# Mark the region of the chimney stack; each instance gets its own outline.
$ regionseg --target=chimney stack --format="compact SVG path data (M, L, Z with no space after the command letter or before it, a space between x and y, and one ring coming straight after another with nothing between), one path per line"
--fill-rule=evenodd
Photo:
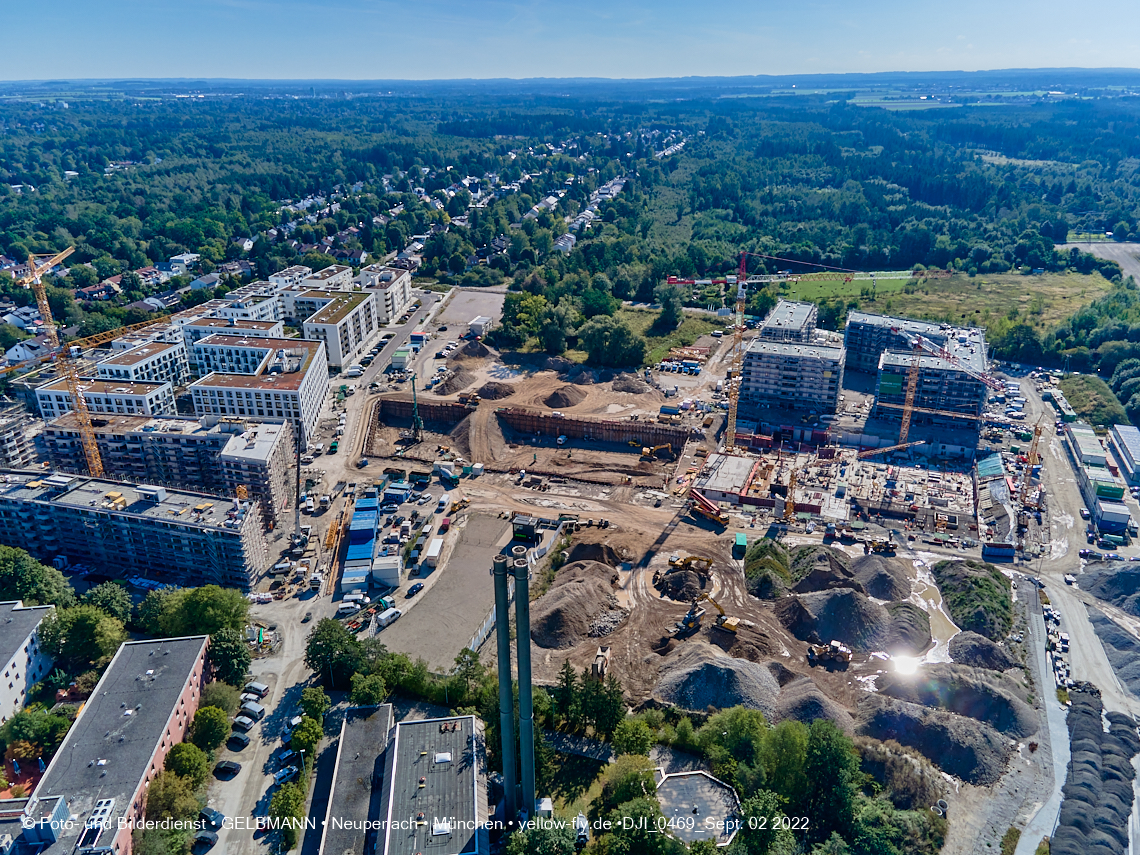
M517 815L517 792L518 784L515 757L515 735L510 646L508 577L510 572L509 558L500 554L493 558L494 594L495 598L501 752L503 764L504 794L504 816L507 822L513 821Z
M521 799L523 809L528 817L534 817L536 798L531 652L531 628L529 604L529 578L530 566L525 557L514 560L515 598L519 696L521 779Z

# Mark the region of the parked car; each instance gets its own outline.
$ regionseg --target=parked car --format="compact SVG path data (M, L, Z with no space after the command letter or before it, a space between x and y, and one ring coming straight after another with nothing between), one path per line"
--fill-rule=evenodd
M297 776L299 772L298 767L294 766L288 766L290 767L283 768L274 773L274 782L279 785L292 780Z
M244 715L239 715L234 719L233 724L234 729L244 732L250 730L255 724L254 720Z
M224 760L217 763L215 767L214 772L217 777L232 777L239 773L241 769L241 765L233 761Z
M250 741L250 737L242 733L232 733L227 742L227 747L233 751L241 751L249 745Z
M207 851L215 845L218 840L218 836L215 832L203 829L197 832L192 840L191 849L191 853L199 853Z
M1079 512L1082 519L1086 520L1090 519L1090 512L1085 508L1081 508Z
M282 767L286 766L293 760L298 757L298 753L296 751L289 749L282 753L278 759Z
M406 598L410 598L422 591L424 587L423 583L414 583L409 589Z
M1079 557L1085 559L1091 558L1096 556L1098 554L1093 550L1083 549L1079 551Z
M394 503L384 504L380 509L382 513L387 514L393 514L397 513L399 509L399 505Z
M206 807L201 810L199 814L199 818L205 821L211 826L215 828L221 828L226 818L220 811L210 807Z

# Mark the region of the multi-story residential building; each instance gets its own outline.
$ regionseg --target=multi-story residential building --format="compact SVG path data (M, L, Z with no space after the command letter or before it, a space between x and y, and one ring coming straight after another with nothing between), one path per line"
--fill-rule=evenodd
M376 294L378 315L381 323L387 324L400 317L408 305L412 302L411 285L411 275L409 271L390 267L380 264L374 264L362 269L356 280L361 288Z
M12 824L14 853L35 852L41 855L130 855L134 826L143 819L148 786L162 768L171 747L185 739L199 704L207 667L208 635L179 638L128 642L121 645L58 749L24 808L19 825Z
M988 391L984 384L958 366L963 364L977 372L985 371L985 347L979 331L971 331L977 334L975 353L966 348L958 348L959 365L932 354L892 351L881 353L873 414L877 418L900 420L907 395L908 376L913 363L918 360L919 371L913 404L916 409L912 416L912 425L926 425L974 430L979 427Z
M0 542L22 549L47 562L64 555L73 563L87 563L172 582L196 585L211 583L248 590L258 581L270 561L259 515L252 504L158 486L135 485L58 473L38 475L8 470L0 487Z
M0 408L0 468L24 468L33 464L36 459L34 444L27 434L31 419L26 409L21 404L11 404Z
M335 264L313 273L303 279L300 284L306 287L314 289L352 291L353 280L352 268L344 265Z
M278 272L270 276L268 281L272 285L278 288L296 286L300 285L302 281L313 273L312 269L308 267L299 265L294 265Z
M297 311L315 304L320 304L304 321L302 329L305 339L325 342L329 364L335 368L346 368L365 352L370 341L377 336L382 324L377 312L377 300L373 293L364 291L350 292L310 291L298 296L295 301Z
M53 659L41 646L38 631L43 618L55 608L51 605L25 607L21 601L0 602L0 626L4 627L0 635L0 663L3 667L3 678L0 682L0 724L25 706L28 691L34 684L44 679L50 671Z
M811 303L790 301L781 299L765 319L759 330L759 339L766 341L811 343L816 327L818 312L816 305Z
M945 344L952 329L950 325L856 311L848 313L844 334L844 343L847 353L846 369L869 373L877 373L881 355L886 350L910 351L909 339L918 334L937 345Z
M153 341L122 352L99 362L96 367L99 378L109 380L168 382L175 386L184 385L188 379L188 368L186 347L181 343Z
M193 345L197 342L212 335L219 334L244 337L285 339L284 323L280 321L258 321L229 318L202 317L185 324L182 328L188 353L188 361L190 372L196 376L201 375L197 361L197 353Z
M322 404L330 386L325 347L322 342L288 339L258 339L216 335L195 343L199 371L210 372L190 385L196 413L267 419L286 419L302 428L306 437L314 435Z
M240 484L250 498L259 502L264 527L276 527L284 523L284 512L293 499L291 468L294 462L293 427L284 423L252 423L240 418L209 416L199 420L173 417L111 416L93 419L96 440L107 471L124 480L203 491L233 499ZM68 413L47 425L39 438L43 454L54 470L87 475L87 466L75 413Z
M176 410L173 387L170 382L151 382L95 379L85 378L80 380L79 386L90 413L154 415L172 414ZM61 378L42 385L36 389L36 396L41 415L48 421L73 410L72 399L65 379Z
M843 347L788 341L770 341L757 338L750 342L744 353L740 401L754 406L765 405L825 413L835 411L842 384L844 353Z

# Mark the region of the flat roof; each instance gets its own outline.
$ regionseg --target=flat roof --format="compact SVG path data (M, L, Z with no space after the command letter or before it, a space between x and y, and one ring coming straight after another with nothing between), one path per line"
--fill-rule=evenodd
M322 307L304 321L304 324L335 324L342 320L355 309L373 296L369 293L362 291L346 292L330 292L336 295L330 303ZM301 297L307 296L302 293Z
M24 606L20 600L0 602L0 623L3 627L0 637L0 663L6 664L14 659L21 650L22 646L46 614L55 607L51 605L37 606Z
M271 274L270 278L284 276L288 275L293 276L299 275L306 276L312 273L312 270L306 266L298 265L292 265L276 273Z
M763 340L755 337L747 346L746 353L753 353L765 355L796 356L842 361L845 353L845 348L841 346L835 346L797 342L783 342Z
M233 501L202 493L90 478L62 473L32 473L15 470L0 470L0 498L18 502L33 502L134 516L191 527L240 535L240 529L225 524L234 505ZM154 500L156 495L163 495L159 501Z
M215 435L232 432L223 431L220 423L207 426L201 418L170 416L155 416L99 413L92 416L93 426L97 433L141 433L152 436L158 435L199 436ZM77 431L79 427L79 418L73 411L68 411L47 424L46 429L67 430ZM244 424L244 420L238 418L235 420Z
M856 323L887 328L898 327L901 331L913 334L919 334L930 338L941 339L948 334L947 325L926 321L894 316L883 315L858 311L852 311L847 314L846 324Z
M694 483L694 487L699 490L712 490L725 493L741 493L744 488L753 469L758 463L756 459L736 455L718 454L711 454Z
M163 387L170 386L169 382L133 381L106 379L82 378L79 382L80 391L86 393L117 395L133 395L144 397L153 393ZM66 378L60 378L36 388L37 392L41 391L56 392L68 392Z
M335 264L308 275L305 279L314 280L325 281L345 272L351 272L351 267L343 265Z
M372 855L372 847L367 846L368 839L376 839L376 832L368 829L368 824L375 828L385 815L387 804L385 798L385 767L388 745L393 726L392 705L385 704L375 707L353 707L346 710L341 729L336 761L319 854L342 855L347 853Z
M678 820L671 829L676 836L688 844L704 839L714 839L718 846L728 845L737 830L733 821L739 814L739 801L734 788L703 771L667 774L657 783L657 797L666 820Z
M1130 425L1115 425L1112 429L1121 445L1126 449L1130 457L1134 460L1140 460L1140 429Z
M770 312L761 325L761 329L784 329L803 330L808 324L816 308L812 303L792 301L780 299L777 304Z
M108 827L100 834L99 845L107 845L117 832L117 819L129 812L133 796L147 773L156 748L162 739L169 720L207 645L208 635L124 643L120 647L47 768L36 790L36 797L62 796L68 803L69 813L77 817L76 828L62 830L58 841L48 851L71 852L97 802L113 798Z
M475 829L476 822L486 822L485 810L480 811L480 802L486 803L483 734L473 715L399 723L396 729L383 855L414 855L419 852L437 855L458 855L487 852L487 831ZM409 829L401 827L418 819L422 822ZM434 820L450 819L450 826L436 824Z
M262 330L270 331L279 325L283 326L282 322L276 321L260 321L244 319L235 319L204 317L191 322L186 326L226 329L224 328L237 329Z
M269 373L275 361L271 360L262 365L259 374L238 374L213 372L190 384L190 388L199 387L213 387L255 389L273 389L283 391L297 391L304 380L323 342L301 339L247 338L214 334L195 343L195 347L202 345L213 347L237 347L262 350L266 352L284 350L288 353L293 350L303 350L300 367L296 372L282 373Z
M267 461L285 432L292 432L292 427L277 423L260 423L251 425L240 434L234 434L221 452L220 459L238 462L260 462Z
M138 364L159 354L179 347L178 344L158 341L151 341L101 361L100 365L130 366Z

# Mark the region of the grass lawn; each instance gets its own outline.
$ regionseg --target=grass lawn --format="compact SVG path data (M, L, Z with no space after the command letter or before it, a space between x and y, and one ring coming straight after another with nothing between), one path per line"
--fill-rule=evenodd
M575 755L556 754L552 796L558 813L567 817L574 817L580 812L585 814L590 803L601 794L600 774L606 763Z
M653 326L660 312L650 310L621 308L615 313L614 317L624 322L636 333L643 335L647 340L646 364L654 364L662 360L672 347L691 345L700 336L724 327L731 322L729 318L717 319L710 315L695 315L686 313L681 324L677 329L665 334L656 334ZM587 357L585 351L571 349L562 355L575 362L584 363Z
M1104 426L1129 423L1121 404L1106 382L1100 378L1092 375L1074 374L1060 380L1059 386L1074 410L1080 417L1095 426Z

